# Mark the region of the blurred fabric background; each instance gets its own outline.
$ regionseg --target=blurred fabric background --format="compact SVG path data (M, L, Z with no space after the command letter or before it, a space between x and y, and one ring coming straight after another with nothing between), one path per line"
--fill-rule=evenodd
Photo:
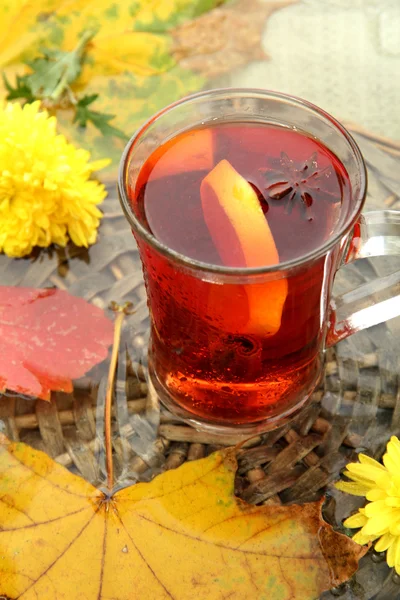
M274 11L265 24L262 40L262 47L270 59L254 62L224 77L226 85L260 87L273 89L300 96L313 102L331 113L340 120L354 122L379 135L400 139L399 103L400 99L400 0L301 0L299 2Z

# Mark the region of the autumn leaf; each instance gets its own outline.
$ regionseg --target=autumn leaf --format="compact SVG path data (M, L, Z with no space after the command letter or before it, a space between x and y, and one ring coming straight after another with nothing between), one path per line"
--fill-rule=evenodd
M135 2L135 9L132 11L135 17L134 26L136 30L168 31L172 28L185 21L190 20L203 14L220 5L224 4L225 0L181 0L175 3L170 0L151 0L147 2Z
M21 55L44 37L46 33L43 27L43 16L51 13L60 5L60 0L38 0L34 2L27 0L3 0L0 4L0 20L1 24L0 41L0 67L17 60Z
M139 124L167 104L201 88L205 83L204 79L177 65L172 53L171 29L222 4L225 0L135 0L129 3L118 0L62 0L57 3L52 0L39 0L34 3L23 0L5 0L0 9L0 13L6 26L0 37L0 65L10 84L11 91L0 78L0 95L26 98L29 93L24 84L29 71L20 61L33 61L44 49L57 50L63 53L71 52L78 44L84 30L95 31L94 37L85 47L85 56L78 81L72 84L74 94L97 95L95 112L115 116L110 127L102 126L102 130L108 132L105 141L93 119L83 130L72 123L75 113L73 109L56 108L60 131L72 142L90 150L94 158L112 157L113 163L106 173L106 179L114 179L124 143L123 134L127 139ZM17 28L17 35L13 35L13 23ZM15 79L20 76L20 85ZM120 136L114 135L117 128Z
M358 560L367 550L335 531L321 519L321 502L298 506L251 506L234 497L235 449L218 452L205 459L189 463L159 476L150 483L135 484L110 495L102 492L57 464L46 455L21 443L13 443L0 436L0 593L11 599L92 600L131 600L137 598L188 600L196 599L221 600L225 598L271 600L315 600L322 591L349 578L357 568Z
M151 75L165 71L176 63L171 54L171 39L167 34L168 30L187 19L198 15L221 3L221 0L139 0L130 3L119 0L66 0L59 2L52 0L39 0L34 3L27 0L9 0L2 3L0 14L2 18L3 32L0 38L0 67L25 57L31 58L32 52L37 50L40 44L66 51L71 51L79 41L83 31L88 29L97 32L87 49L87 60L81 76L81 82L88 81L92 76L114 74L129 71L141 76Z
M113 338L113 326L102 310L77 297L71 296L66 292L54 289L40 289L1 286L0 291L0 388L48 400L51 390L70 392L72 388L72 380L81 377L93 366L107 357L108 350Z
M264 56L261 46L261 32L270 13L296 0L264 2L260 0L214 0L135 0L129 3L118 0L61 0L57 6L53 0L40 0L36 3L20 0L6 0L2 10L8 14L8 22L17 21L20 37L3 35L3 48L0 43L0 67L2 50L12 59L6 70L7 80L15 86L15 60L32 60L41 47L57 48L64 52L71 51L77 44L84 30L89 29L96 32L86 49L85 59L78 82L73 83L74 94L98 95L94 112L115 116L112 122L113 130L117 129L129 138L136 128L157 111L172 102L202 88L210 78ZM74 110L57 108L58 129L73 143L89 150L95 158L112 157L112 163L101 175L102 180L113 181L117 174L117 167L124 145L123 136L108 135L104 138L91 120L86 128L79 128L72 122L75 116ZM24 52L17 51L20 38L25 30L34 34L32 45L23 44ZM0 79L0 94L7 95L7 90ZM18 65L17 74L21 76L27 73Z
M184 23L171 32L174 41L173 50L173 55L182 67L189 69L208 78L214 77L230 71L252 61L266 59L267 56L262 47L262 36L266 19L275 11L298 1L296 0L282 0L278 2L264 2L260 0L239 0L205 14L198 18Z
M80 79L80 85L86 83L95 75L114 75L126 72L130 72L138 76L150 76L163 73L177 64L172 54L172 39L168 34L170 29L223 3L226 0L136 0L132 3L113 0L70 0L63 3L46 24L49 31L49 38L54 40L64 49L70 49L76 45L82 32L86 29L96 30L97 34L88 46L87 57Z

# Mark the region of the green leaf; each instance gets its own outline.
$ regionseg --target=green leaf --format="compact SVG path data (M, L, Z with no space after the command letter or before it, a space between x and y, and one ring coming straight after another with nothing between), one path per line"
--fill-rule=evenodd
M55 100L61 96L63 92L67 90L70 84L76 80L81 73L82 57L87 43L94 35L94 31L85 31L74 51L69 52L54 49L43 49L41 52L43 56L28 63L33 72L27 78L27 82L34 96L49 98Z
M156 33L163 33L168 31L184 22L199 16L212 9L224 4L228 0L175 0L175 2L171 1L167 8L157 10L157 4L156 2L151 21L147 17L142 21L140 9L143 7L140 2L131 4L130 9L130 13L135 19L133 25L133 29L137 31L144 31Z
M2 75L5 87L9 94L6 97L7 100L24 99L28 102L34 102L35 98L29 85L27 81L27 76L21 76L17 75L16 79L16 83L14 89L6 77L4 73Z
M227 0L196 0L193 4L191 18L197 17L206 12L224 4Z
M116 115L97 112L87 108L98 98L98 94L93 94L91 95L86 95L80 99L76 105L76 111L74 119L74 122L77 122L80 127L86 127L89 121L105 136L115 136L127 141L128 137L119 129L109 124L109 123Z

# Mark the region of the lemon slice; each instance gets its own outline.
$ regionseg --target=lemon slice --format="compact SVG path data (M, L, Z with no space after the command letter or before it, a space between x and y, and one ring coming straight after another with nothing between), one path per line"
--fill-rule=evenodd
M201 201L205 221L221 259L226 266L252 268L279 264L279 255L266 218L261 208L257 195L252 187L232 166L227 160L221 160L201 182ZM244 285L248 303L248 318L245 328L246 332L266 336L273 336L281 326L283 307L287 296L288 284L285 277L264 283Z

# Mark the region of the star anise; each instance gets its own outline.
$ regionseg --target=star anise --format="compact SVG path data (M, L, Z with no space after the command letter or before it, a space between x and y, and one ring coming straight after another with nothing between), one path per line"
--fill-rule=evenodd
M331 165L322 169L318 167L317 152L313 153L304 163L297 163L289 158L285 152L281 152L280 158L270 168L263 170L268 182L265 189L270 200L284 200L287 213L290 214L296 202L300 203L308 220L312 220L311 206L320 197L333 202L340 201L338 174ZM334 187L338 188L336 194Z

